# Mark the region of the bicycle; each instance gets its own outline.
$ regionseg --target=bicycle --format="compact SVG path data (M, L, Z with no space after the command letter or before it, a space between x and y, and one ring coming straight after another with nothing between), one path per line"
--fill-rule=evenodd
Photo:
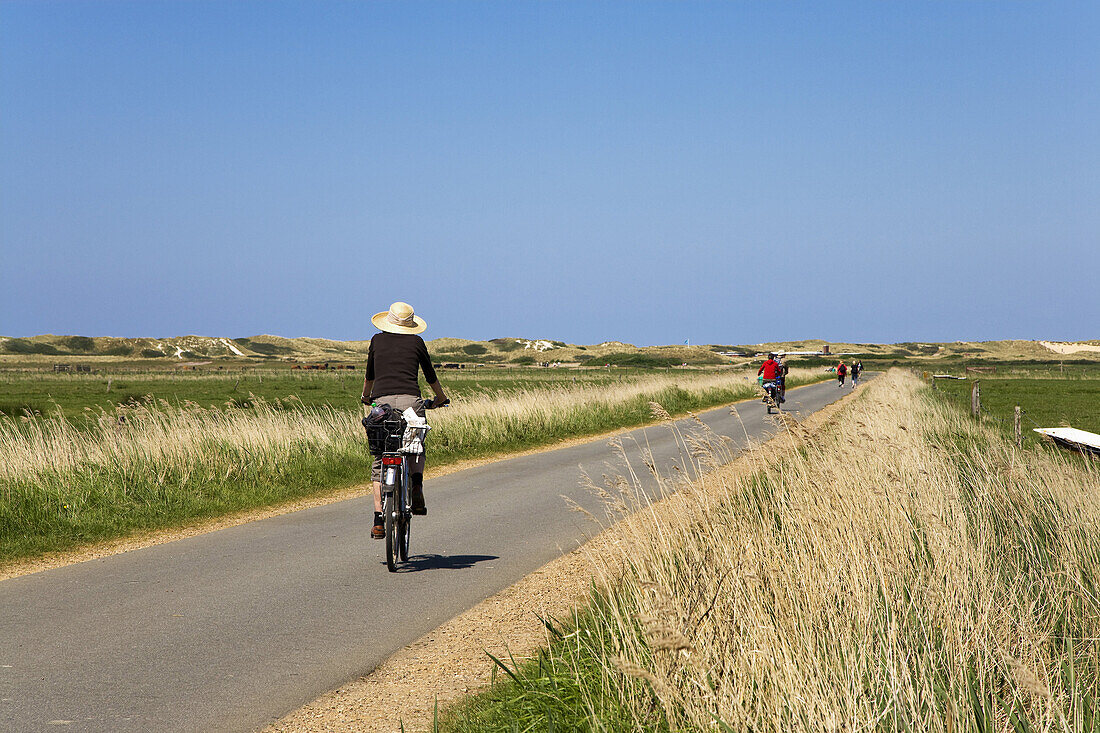
M423 451L430 426L409 426L404 418L394 410L390 410L379 420L372 421L369 414L363 418L372 454L379 455L382 463L382 511L384 524L387 568L390 572L396 572L398 561L407 562L411 537L411 525L412 511L409 494L409 470L410 456ZM449 399L439 404L430 399L422 401L425 410L437 409L451 404ZM420 452L413 449L419 443Z
M782 412L781 403L784 401L782 397L780 388L778 384L775 380L765 380L762 384L765 394L762 400L767 408L767 414L772 414L773 407L778 412Z

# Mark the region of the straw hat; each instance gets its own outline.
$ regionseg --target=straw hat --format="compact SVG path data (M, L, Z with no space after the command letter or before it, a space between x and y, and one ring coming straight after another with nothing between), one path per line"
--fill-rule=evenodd
M426 328L426 322L415 314L412 306L404 302L399 301L392 304L388 311L381 312L373 316L371 320L374 326L385 332L404 334L417 334L423 332Z

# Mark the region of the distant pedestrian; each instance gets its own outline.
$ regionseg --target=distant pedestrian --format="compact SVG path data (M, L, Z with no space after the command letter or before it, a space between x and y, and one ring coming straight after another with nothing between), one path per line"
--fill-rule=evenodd
M786 389L785 382L789 369L789 365L784 359L782 353L777 356L777 361L779 365L776 376L776 382L779 393L779 403L785 402L785 393Z
M853 389L857 386L858 380L860 375L861 367L860 362L855 362L851 367L851 385Z
M845 379L848 369L847 364L846 366L842 360L838 365L836 369L839 383L838 387L842 388L844 385Z

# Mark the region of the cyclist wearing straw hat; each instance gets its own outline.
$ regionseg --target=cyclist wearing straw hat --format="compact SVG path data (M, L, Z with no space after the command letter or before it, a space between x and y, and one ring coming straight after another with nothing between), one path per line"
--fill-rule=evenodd
M363 404L388 404L399 412L411 407L423 417L424 411L418 380L418 372L422 369L426 381L434 393L436 404L443 405L447 398L438 380L424 341L418 334L425 330L426 322L414 313L412 306L403 302L394 302L389 310L374 315L371 321L381 331L371 338L362 397ZM427 513L423 492L423 474L426 456L421 452L413 463L410 473L409 499L414 514L422 515ZM381 498L381 459L375 459L372 470L375 515L371 535L378 540L385 537Z

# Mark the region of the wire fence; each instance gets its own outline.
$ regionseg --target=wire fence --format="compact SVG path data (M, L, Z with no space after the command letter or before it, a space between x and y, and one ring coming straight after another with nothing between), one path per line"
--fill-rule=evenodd
M977 419L990 421L1001 424L1005 429L1013 432L1017 445L1022 448L1025 444L1023 426L1023 420L1027 420L1035 428L1042 430L1044 426L1036 422L1022 406L1016 406L1020 411L1020 430L1016 433L1016 425L1015 416L1009 418L1001 417L981 404L979 392L979 407ZM949 400L961 402L969 413L973 414L973 406L965 396L935 387L935 382L933 378L933 387L937 394L941 395ZM1060 445L1060 447L1070 449L1089 463L1100 459L1100 454L1090 448L1083 446ZM1032 436L1033 445L1043 445L1048 442Z
M1007 417L1001 417L985 406L980 406L980 393L979 395L979 418L993 421L1015 428L1015 416ZM951 400L955 400L965 405L968 411L972 412L972 397L956 394L948 390L940 389L936 386L936 376L930 378L934 390L939 394ZM1034 420L1028 411L1019 405L1021 420L1025 419L1036 428L1041 429L1045 427ZM969 382L970 385L977 382Z

